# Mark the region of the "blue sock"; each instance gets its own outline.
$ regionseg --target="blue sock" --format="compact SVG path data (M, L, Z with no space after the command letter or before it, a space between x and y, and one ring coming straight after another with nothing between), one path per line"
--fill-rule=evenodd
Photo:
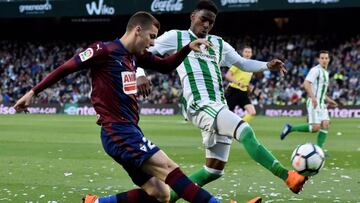
M103 197L99 197L98 200L99 203L117 203L117 199L115 195L108 195L110 196Z
M213 197L207 202L210 203L220 203L220 202L217 198Z
M148 195L145 191L139 188L137 189L129 190L129 191L117 194L115 199L116 199L118 203L135 203L139 202L154 203L160 203L158 200L153 197ZM110 202L108 203L112 203L114 202ZM103 202L98 202L101 203Z

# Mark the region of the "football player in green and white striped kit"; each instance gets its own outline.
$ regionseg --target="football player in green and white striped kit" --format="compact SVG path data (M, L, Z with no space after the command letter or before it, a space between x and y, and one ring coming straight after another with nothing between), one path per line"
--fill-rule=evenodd
M305 79L304 84L305 91L307 92L308 98L306 103L308 114L308 124L303 124L295 125L285 124L285 125L279 137L283 140L290 132L318 132L317 141L317 146L323 147L325 140L327 136L330 124L330 120L326 104L327 103L332 107L336 107L337 103L333 100L327 96L327 90L329 83L329 74L327 70L330 61L329 52L327 51L320 51L319 56L319 64L311 69Z
M225 66L229 67L235 65L245 71L252 72L257 72L267 70L286 72L284 65L280 60L275 59L269 62L264 62L243 58L235 51L233 47L226 42L221 37L207 34L213 27L217 13L217 9L214 3L209 0L201 0L191 15L191 25L189 30L173 30L166 32L155 40L154 47L150 47L149 51L162 55L174 53L183 46L192 41L198 38L206 38L213 46L198 53L192 52L189 55L177 69L181 81L183 92L182 103L185 117L201 130L201 132L206 153L206 162L204 166L190 175L190 179L201 186L217 179L224 174L224 168L228 159L230 148L233 138L238 142L243 144L245 149L252 159L259 163L278 177L281 178L294 193L298 193L307 179L294 171L285 169L281 163L262 145L258 141L252 128L238 116L228 109L224 95L224 90L222 84L222 77L220 67ZM177 195L173 192L171 194L171 203L177 200Z

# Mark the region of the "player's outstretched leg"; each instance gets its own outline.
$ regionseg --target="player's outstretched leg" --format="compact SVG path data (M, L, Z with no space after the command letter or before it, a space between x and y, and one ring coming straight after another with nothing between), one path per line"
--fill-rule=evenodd
M189 179L201 187L207 184L208 183L213 181L219 178L223 175L223 170L217 170L209 168L205 166L202 167L202 168L192 173L189 177ZM170 196L170 202L176 202L179 198L179 196L172 190L171 189Z
M144 190L140 189L134 189L126 192L121 193L104 197L98 197L95 195L89 195L91 194L86 195L83 199L83 203L127 203L132 202L136 203L136 202L157 203L162 203L156 199L155 198L148 195ZM204 201L200 199L196 195L196 188L191 188L189 189L194 189L194 191L183 191L186 192L195 194L195 199L191 201L194 202L204 202ZM216 198L212 197L205 201L206 203L221 203Z
M260 144L256 137L254 132L250 125L242 120L235 114L231 112L227 109L222 109L219 113L217 117L217 125L219 129L219 134L228 135L233 135L238 142L242 143L245 149L252 159L254 160L270 171L276 176L282 179L287 185L293 193L298 193L302 188L303 184L306 182L306 178L304 176L300 175L293 171L288 171L264 146ZM225 121L227 122L220 122Z
M290 171L284 168L284 167L265 147L260 144L256 138L255 134L251 127L247 123L239 124L236 134L236 138L239 142L243 143L244 147L248 153L255 161L259 163L270 171L275 175L280 178L284 180L290 190L297 194L301 191L303 185L307 179L303 176L299 174L294 171Z
M208 192L197 185L190 180L180 169L177 164L168 157L163 151L160 150L153 155L143 164L141 170L146 171L150 175L156 177L161 180L165 182L170 188L176 192L178 196L189 202L204 203L219 203L219 200Z
M290 124L286 123L283 128L280 134L280 139L282 140L291 132L292 126Z
M165 180L165 183L169 185L171 189L175 191L177 195L178 195L182 198L190 202L194 202L215 203L219 203L221 202L205 190L201 188L197 185L192 182L191 181L179 168L177 168L175 169L169 173Z
M287 123L286 123L283 128L280 134L280 139L283 140L289 133L294 132L312 132L312 126L308 124L291 125Z
M325 129L321 128L317 136L317 145L321 147L322 148L324 144L328 133L328 129Z
M86 195L83 199L83 203L119 203L138 202L157 203L161 203L153 197L149 196L144 190L140 189L134 189L126 192L121 193L104 197L98 197L95 195Z

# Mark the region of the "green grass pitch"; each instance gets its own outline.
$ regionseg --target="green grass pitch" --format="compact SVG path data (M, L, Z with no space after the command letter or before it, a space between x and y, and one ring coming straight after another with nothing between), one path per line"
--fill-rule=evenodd
M99 128L95 123L95 117L57 115L53 116L35 115L0 116L0 202L44 202L49 203L72 202L80 202L83 195L87 193L91 193L103 196L124 191L135 187L123 169L108 157L103 151L99 136ZM309 180L301 194L297 195L291 193L286 187L282 181L251 160L239 143L233 142L229 162L225 170L225 175L220 179L206 186L206 189L215 194L225 202L230 198L234 198L240 203L258 195L262 196L265 202L296 202L301 203L360 202L360 119L332 119L332 125L325 145L330 156L326 161L325 166L321 172ZM185 123L180 116L143 116L140 125L148 138L160 147L173 159L178 163L187 174L202 166L204 162L204 151L202 147L199 131L189 123ZM289 159L292 151L298 144L308 142L316 142L316 134L293 133L283 141L279 141L279 132L285 122L296 123L304 123L306 118L271 118L258 116L251 122L258 138L287 167L291 167Z

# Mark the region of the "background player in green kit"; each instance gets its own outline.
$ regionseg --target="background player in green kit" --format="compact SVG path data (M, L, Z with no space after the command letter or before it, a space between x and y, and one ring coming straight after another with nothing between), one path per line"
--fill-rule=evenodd
M329 74L327 70L330 61L329 52L327 51L319 51L319 64L311 69L305 79L304 83L304 87L308 97L306 104L308 113L308 124L303 124L295 125L285 124L285 125L279 137L283 140L290 132L318 132L317 141L317 146L323 147L325 141L327 136L330 124L330 120L329 115L327 108L326 103L328 103L330 107L336 107L337 103L326 95L329 82Z

